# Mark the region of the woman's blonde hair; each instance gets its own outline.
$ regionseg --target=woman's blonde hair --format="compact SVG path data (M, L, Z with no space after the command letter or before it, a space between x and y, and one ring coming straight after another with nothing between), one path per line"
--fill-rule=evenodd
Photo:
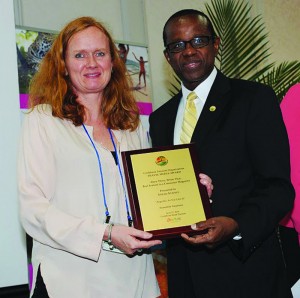
M77 97L72 90L72 85L70 80L66 73L65 58L67 46L70 39L73 35L90 27L96 27L108 37L110 50L113 67L110 81L104 90L101 105L101 111L104 123L108 127L114 129L128 129L132 130L136 129L139 123L139 113L137 105L132 92L132 85L123 61L119 57L116 47L110 35L106 29L102 24L91 17L81 17L72 21L64 27L55 40L51 48L43 59L40 65L39 70L32 79L29 90L30 106L32 108L39 104L48 104L52 106L52 115L64 119L69 119L77 126L81 125L84 120L84 107L76 101Z

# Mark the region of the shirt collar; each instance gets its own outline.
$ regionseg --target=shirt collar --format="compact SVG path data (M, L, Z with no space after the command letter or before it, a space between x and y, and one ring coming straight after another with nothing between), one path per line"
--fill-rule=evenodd
M186 100L187 97L190 92L194 91L200 99L206 101L207 98L209 93L217 74L217 71L215 67L214 67L212 71L208 77L193 90L190 90L188 89L181 83L183 99Z

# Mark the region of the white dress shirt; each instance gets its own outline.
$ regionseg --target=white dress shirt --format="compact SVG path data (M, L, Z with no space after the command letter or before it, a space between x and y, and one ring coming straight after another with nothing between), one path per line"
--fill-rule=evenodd
M174 145L181 144L180 140L180 136L182 128L182 124L183 120L185 107L187 99L188 94L193 91L197 94L198 98L196 98L194 102L196 107L198 120L199 118L201 113L204 105L209 93L214 81L217 74L217 71L215 67L213 70L206 80L204 81L193 90L189 90L182 84L181 83L182 91L182 98L180 101L178 108L175 125L174 130Z

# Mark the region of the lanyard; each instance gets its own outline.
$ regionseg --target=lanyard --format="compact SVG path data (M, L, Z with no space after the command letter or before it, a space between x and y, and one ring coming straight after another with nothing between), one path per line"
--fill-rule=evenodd
M104 178L101 161L100 155L93 141L84 124L82 124L86 134L88 137L93 147L97 157L98 161L101 185L102 185L102 189L103 201L105 209L105 214L106 218L105 223L109 223L111 217L109 211L107 203L106 198L104 183ZM122 185L124 193L125 199L126 208L127 212L128 226L132 226L132 220L129 209L128 200L125 188L124 180L120 165L117 149L113 137L111 130L112 129L108 129L113 146L116 154L116 158L120 177L121 177Z

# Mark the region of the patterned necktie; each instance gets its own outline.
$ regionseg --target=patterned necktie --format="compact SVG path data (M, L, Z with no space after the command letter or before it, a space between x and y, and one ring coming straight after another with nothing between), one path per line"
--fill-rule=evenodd
M194 101L197 97L197 94L194 92L192 92L188 95L184 114L184 116L182 126L182 132L181 130L180 140L182 144L189 143L190 143L197 121L197 114L196 107Z

